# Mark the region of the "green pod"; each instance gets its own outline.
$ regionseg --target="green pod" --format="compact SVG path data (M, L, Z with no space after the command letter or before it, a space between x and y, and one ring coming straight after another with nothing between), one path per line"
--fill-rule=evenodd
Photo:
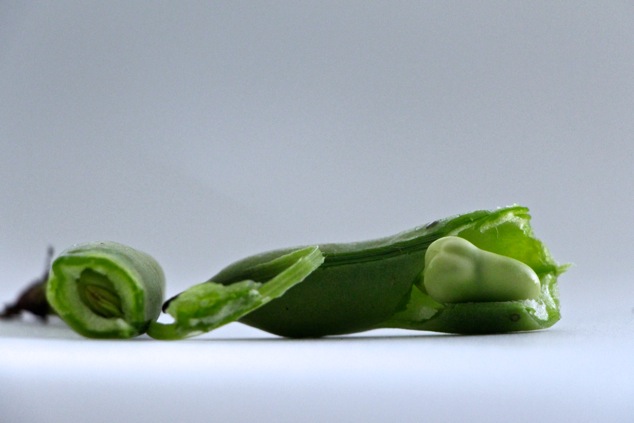
M279 335L289 337L311 337L358 332L370 329L391 316L406 305L413 283L421 271L420 263L424 261L424 252L419 251L366 260L370 256L354 258L348 254L366 251L356 246L327 244L319 246L325 259L323 265L306 278L302 283L291 289L283 296L243 317L240 321L248 325ZM239 261L211 278L215 283L232 284L250 276L251 266L284 254L289 250L278 250Z
M241 318L242 323L279 335L290 337L316 337L357 332L380 328L402 328L457 333L492 333L541 329L551 326L559 319L559 303L556 287L557 277L566 268L555 263L544 245L533 236L528 209L519 205L491 211L477 211L440 220L393 236L365 242L318 245L325 259L323 264L283 296ZM435 241L445 236L457 236L467 240L480 249L518 260L531 268L540 280L540 293L539 297L507 301L484 301L452 304L439 302L426 293L422 282L427 248ZM209 280L228 285L250 278L254 270L262 263L283 255L295 249L286 249L260 254L238 261L221 271Z
M77 245L61 253L52 264L46 290L47 300L56 313L74 330L84 336L94 338L129 338L144 333L152 322L158 318L164 298L165 285L164 274L159 264L149 255L124 245L112 242L97 242Z

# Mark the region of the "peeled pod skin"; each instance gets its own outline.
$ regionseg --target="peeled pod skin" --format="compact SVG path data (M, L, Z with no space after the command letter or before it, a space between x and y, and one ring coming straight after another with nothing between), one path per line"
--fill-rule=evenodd
M149 326L148 335L156 339L167 340L176 340L198 335L207 332L234 321L245 315L282 296L290 289L301 282L323 263L323 255L317 246L311 246L293 250L272 260L263 261L253 268L245 279L231 285L227 286L210 281L193 286L169 301L164 306L165 311L173 317L174 321L168 324L154 322Z

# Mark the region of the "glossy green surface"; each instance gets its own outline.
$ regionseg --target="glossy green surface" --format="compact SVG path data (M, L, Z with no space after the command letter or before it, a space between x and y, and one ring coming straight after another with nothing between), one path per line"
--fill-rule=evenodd
M324 244L319 246L325 258L324 264L308 276L304 282L291 289L282 297L243 317L241 321L247 324L278 335L293 337L314 337L355 332L384 327L393 327L459 333L490 333L547 328L559 319L559 303L556 288L557 276L566 269L556 264L543 244L533 236L528 209L520 206L512 206L492 211L478 211L444 219L389 237L363 242L343 244ZM530 267L540 279L541 289L538 298L520 301L492 302L472 302L456 304L447 304L436 301L425 292L423 274L426 250L433 241L446 236L458 236L468 240L479 248L518 260ZM254 256L238 261L211 278L216 283L231 284L249 277L259 264L287 253L290 250L279 250Z

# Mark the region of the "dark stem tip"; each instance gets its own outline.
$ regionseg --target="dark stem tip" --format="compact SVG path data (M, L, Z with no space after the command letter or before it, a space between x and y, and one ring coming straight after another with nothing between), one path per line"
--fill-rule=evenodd
M49 314L54 314L46 298L46 285L49 275L49 270L54 251L52 246L47 247L47 258L45 270L42 275L23 290L13 304L7 304L4 310L0 315L1 319L11 319L19 316L24 312L28 312L34 315L44 322Z

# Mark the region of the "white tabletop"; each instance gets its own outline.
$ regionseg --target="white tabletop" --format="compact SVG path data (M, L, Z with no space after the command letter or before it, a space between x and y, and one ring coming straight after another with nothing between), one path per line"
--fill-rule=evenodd
M284 422L377 421L466 421L596 421L629 422L634 414L634 313L630 303L619 301L612 304L597 304L593 311L569 310L568 316L548 331L486 336L461 336L388 330L321 339L293 340L279 338L235 323L207 335L184 341L161 342L145 337L124 341L91 340L80 338L55 319L46 326L34 321L0 323L0 407L5 422L80 421L89 415L92 422L132 421L143 422L212 420L225 422L276 421Z

